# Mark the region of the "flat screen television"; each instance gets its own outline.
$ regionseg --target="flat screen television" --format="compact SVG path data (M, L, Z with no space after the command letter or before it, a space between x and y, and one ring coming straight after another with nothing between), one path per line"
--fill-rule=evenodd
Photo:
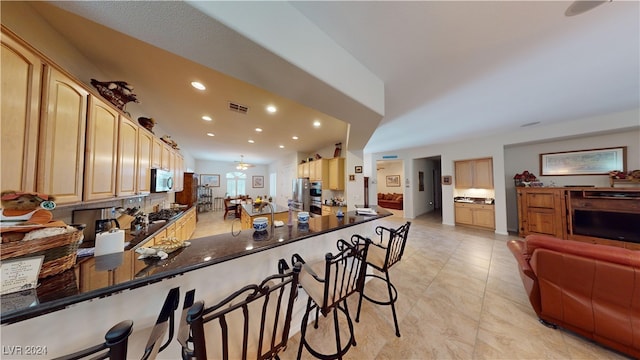
M573 233L575 234L602 238L632 242L640 243L640 213L628 213L597 210L583 210L575 209L573 219Z

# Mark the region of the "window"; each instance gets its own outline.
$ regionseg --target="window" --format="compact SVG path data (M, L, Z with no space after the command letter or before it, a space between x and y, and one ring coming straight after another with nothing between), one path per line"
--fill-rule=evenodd
M230 172L226 173L227 185L227 195L233 197L240 195L246 195L246 174L239 172Z

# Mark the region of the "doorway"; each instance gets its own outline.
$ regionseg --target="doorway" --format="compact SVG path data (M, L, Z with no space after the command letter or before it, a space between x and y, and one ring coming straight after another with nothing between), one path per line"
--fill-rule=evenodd
M403 185L406 181L405 177L404 160L377 160L376 164L378 205L393 213L396 216L404 217L404 210L405 198L409 194L405 194Z
M418 175L418 185L415 190L414 202L415 212L416 216L427 213L433 213L441 217L442 213L442 194L441 173L441 156L435 156L433 157L415 159L413 163L414 168ZM424 181L421 185L420 180L421 173L423 174Z

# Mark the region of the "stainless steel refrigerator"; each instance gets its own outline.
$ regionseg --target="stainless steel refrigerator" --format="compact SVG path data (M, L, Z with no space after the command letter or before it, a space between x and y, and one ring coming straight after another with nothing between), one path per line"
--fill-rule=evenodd
M308 178L299 178L293 180L292 204L294 209L298 211L310 211L310 201L311 203L310 194L310 183Z

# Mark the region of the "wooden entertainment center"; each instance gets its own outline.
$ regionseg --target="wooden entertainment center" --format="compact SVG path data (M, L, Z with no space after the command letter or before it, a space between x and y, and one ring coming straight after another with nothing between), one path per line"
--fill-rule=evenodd
M640 187L624 188L566 187L550 188L517 187L519 237L531 234L551 235L558 238L623 247L640 251Z

